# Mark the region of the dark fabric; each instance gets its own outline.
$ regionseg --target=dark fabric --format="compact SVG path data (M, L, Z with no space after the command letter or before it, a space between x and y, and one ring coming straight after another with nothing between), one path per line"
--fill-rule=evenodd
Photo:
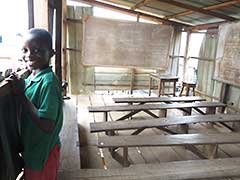
M20 136L20 116L19 118L20 110L20 103L18 102L16 97L12 96L8 96L0 97L0 180L15 180L17 176L21 171L23 167L23 161L19 154L23 150L22 148Z

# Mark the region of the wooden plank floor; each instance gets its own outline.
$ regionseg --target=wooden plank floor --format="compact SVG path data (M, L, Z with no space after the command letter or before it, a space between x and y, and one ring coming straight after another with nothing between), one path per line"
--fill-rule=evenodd
M76 99L73 95L70 100L65 100L63 105L64 115L63 128L62 128L60 136L62 144L61 148L60 167L59 169L62 170L76 169L80 169L80 154L78 144L79 140L78 135L77 118Z
M120 97L133 96L131 95L123 94L111 92L101 93L103 94L98 94L82 95L78 96L78 122L80 125L80 138L83 137L84 140L80 139L81 146L81 153L82 167L85 168L121 168L122 166L120 163L113 159L107 149L100 150L92 144L96 141L98 136L105 136L105 133L89 133L89 122L99 122L103 121L103 113L88 113L87 107L91 105L98 106L109 105L113 105L114 103L112 99L114 97ZM164 162L173 161L186 160L190 160L199 159L199 157L184 148L178 147L140 147L138 148L129 148L129 160L131 164L147 164ZM240 157L240 145L221 145L218 156L221 157L238 156ZM204 124L195 124L190 127L190 133L199 132L203 132L205 133L221 131L227 131L226 129L220 126L214 126L214 128L210 128ZM166 133L156 129L149 129L142 132L144 134L162 134ZM125 112L111 112L109 116L109 121L127 113ZM168 116L181 116L183 112L176 110L168 110ZM139 113L132 118L134 119L142 119L149 118L148 114L143 113ZM129 134L133 131L120 131L116 133L123 134ZM139 97L148 96L145 94L139 93L133 95ZM121 149L118 149L119 154L122 154ZM100 158L102 154L105 158ZM159 111L155 111L156 115Z
M133 96L123 93L109 91L108 93L103 93L72 96L70 101L65 101L64 110L65 119L62 133L61 134L61 138L63 143L61 153L61 165L60 170L68 170L81 168L94 169L101 169L105 168L109 169L122 168L122 166L119 162L112 158L109 152L106 148L102 149L98 149L94 144L96 141L98 136L105 136L105 133L90 133L89 126L89 122L99 122L103 121L103 113L89 113L86 107L93 105L95 106L100 105L113 105L114 103L112 100L113 97L126 97ZM199 157L182 147L140 147L136 148L129 148L129 160L132 165L140 165L185 160L192 160L199 159ZM207 133L223 131L224 132L229 131L226 129L219 125L214 125L214 128L210 128L209 125L203 124L194 124L190 126L190 133L198 132L199 133ZM218 157L240 157L240 145L220 145ZM142 134L163 134L166 133L158 129L147 129L142 132ZM109 121L127 113L125 112L111 112L109 115ZM143 112L133 116L132 120L138 119L143 120L150 117ZM182 112L178 110L169 110L167 116L182 116ZM147 93L134 93L134 97L140 97L147 96ZM130 131L119 131L118 134L129 134L134 131L128 130ZM122 149L117 149L118 154L122 154ZM76 143L79 142L80 148L80 156L79 153L79 148ZM158 115L158 110L154 112ZM67 156L67 154L72 154L72 156ZM79 137L75 135L79 133ZM79 162L81 158L81 166ZM174 129L177 127L171 127ZM234 180L238 180L235 177Z

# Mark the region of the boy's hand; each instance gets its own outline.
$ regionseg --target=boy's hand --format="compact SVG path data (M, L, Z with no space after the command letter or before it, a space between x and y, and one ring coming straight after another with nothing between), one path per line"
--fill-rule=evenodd
M25 81L19 77L18 76L16 73L12 73L9 77L4 80L8 81L11 84L12 92L14 95L19 95L24 94L25 85Z

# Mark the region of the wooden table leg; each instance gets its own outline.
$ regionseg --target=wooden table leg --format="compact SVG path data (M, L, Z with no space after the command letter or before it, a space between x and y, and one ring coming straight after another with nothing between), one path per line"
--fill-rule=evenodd
M176 82L174 80L173 84L174 82L173 93L174 98L176 95L175 93L176 89Z
M149 77L149 96L151 96L151 91L152 83L152 79L153 78Z
M161 80L159 80L158 87L158 97L160 97L162 89L162 84Z

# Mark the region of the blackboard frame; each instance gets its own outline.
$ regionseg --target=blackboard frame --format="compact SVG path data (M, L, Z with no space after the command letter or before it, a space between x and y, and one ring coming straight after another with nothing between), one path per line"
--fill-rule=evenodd
M82 59L83 65L88 66L118 67L143 68L151 68L165 70L169 69L170 61L169 56L172 40L173 42L173 28L172 26L143 23L126 21L119 21L106 19L89 16L83 23L83 41L82 48L83 46Z

